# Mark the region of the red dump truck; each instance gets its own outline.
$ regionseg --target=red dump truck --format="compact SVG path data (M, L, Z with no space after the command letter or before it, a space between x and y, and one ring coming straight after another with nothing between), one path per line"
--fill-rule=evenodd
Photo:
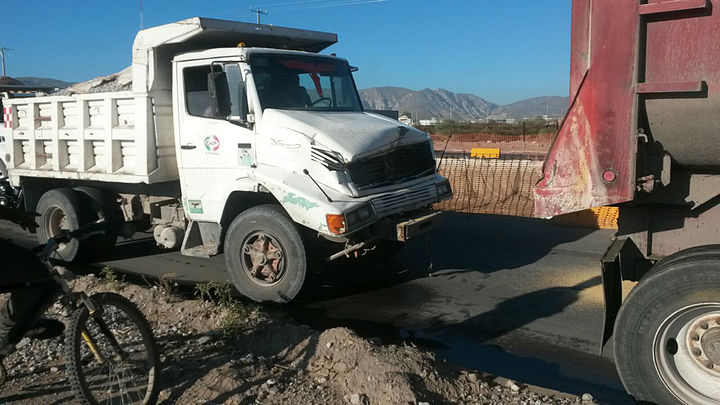
M606 311L603 346L614 333L614 357L625 388L638 400L659 403L720 404L720 0L573 0L570 107L543 168L544 176L535 188L535 215L548 217L603 205L619 206L618 231L601 262ZM623 301L622 280L639 281Z

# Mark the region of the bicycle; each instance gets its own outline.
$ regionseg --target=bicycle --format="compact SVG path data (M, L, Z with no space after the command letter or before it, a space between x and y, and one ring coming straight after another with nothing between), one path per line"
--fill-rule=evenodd
M103 219L71 231L64 231L48 240L46 244L37 248L37 257L48 270L49 276L60 288L59 300L69 317L65 334L64 351L67 371L72 389L77 399L83 404L154 404L157 400L159 389L160 366L159 353L152 331L145 317L131 301L117 294L105 292L89 296L84 291L74 292L51 261L52 254L64 243L91 236L104 228ZM7 371L0 358L0 387L6 382Z

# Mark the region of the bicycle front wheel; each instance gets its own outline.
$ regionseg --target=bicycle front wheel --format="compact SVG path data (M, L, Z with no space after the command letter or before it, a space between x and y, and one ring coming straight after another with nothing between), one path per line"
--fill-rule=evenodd
M111 293L100 293L90 297L97 308L92 314L85 305L73 313L66 337L65 348L67 370L72 388L81 404L154 404L158 398L160 365L158 350L151 330L144 316L134 304L122 296Z

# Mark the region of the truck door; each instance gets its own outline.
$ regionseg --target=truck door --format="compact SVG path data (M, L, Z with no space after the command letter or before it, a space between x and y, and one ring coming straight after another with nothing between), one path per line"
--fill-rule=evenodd
M216 222L220 220L227 195L237 180L247 177L247 173L254 160L254 132L247 123L247 98L241 65L237 62L206 62L199 65L186 65L178 70L179 75L177 96L178 116L177 140L179 144L178 161L185 210L190 219Z

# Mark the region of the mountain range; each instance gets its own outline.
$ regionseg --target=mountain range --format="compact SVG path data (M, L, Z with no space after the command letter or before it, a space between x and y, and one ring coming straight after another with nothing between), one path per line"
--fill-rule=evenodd
M19 80L28 86L39 87L49 87L62 89L70 86L74 83L70 82L67 82L55 79L48 78L26 77L18 77L17 80Z
M568 104L568 97L551 96L532 98L505 105L500 105L471 94L456 93L442 89L433 90L427 89L417 91L398 87L376 87L359 91L364 107L368 109L379 110L396 110L401 114L410 113L413 119L428 119L435 118L439 120L448 119L461 121L476 120L488 117L497 119L516 118L529 118L546 115L557 116L564 114Z
M555 116L563 115L568 105L568 97L553 96L532 98L505 105L499 105L472 94L456 93L442 89L430 90L432 89L414 90L398 87L374 87L359 91L364 107L373 110L396 110L401 114L409 112L414 120L435 118L439 120L450 119L460 121L478 120L489 117L497 119L516 118L528 118L546 115ZM17 79L30 86L38 86L62 88L69 87L72 83L54 79L30 77L21 77Z

